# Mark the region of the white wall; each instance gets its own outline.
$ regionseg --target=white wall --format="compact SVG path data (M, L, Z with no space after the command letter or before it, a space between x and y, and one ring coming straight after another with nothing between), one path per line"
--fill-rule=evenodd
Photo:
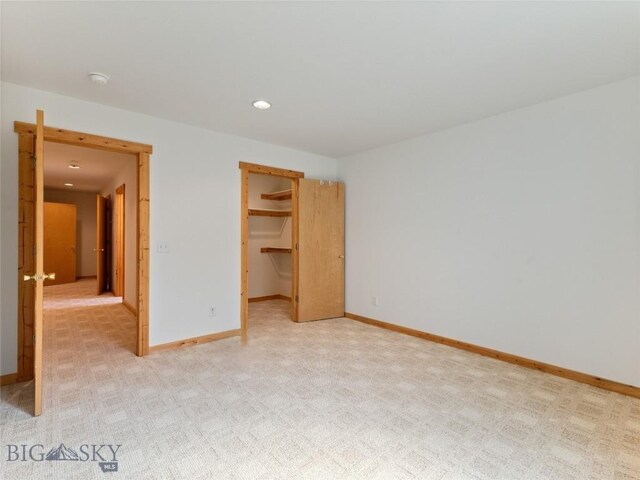
M346 182L346 311L640 386L640 81L637 77L339 160L339 178ZM371 297L379 296L379 307L372 306Z
M291 297L292 259L290 254L276 253L264 253L260 251L261 247L276 247L291 248L291 217L275 217L249 216L248 246L248 261L249 273L248 278L249 298L280 294ZM291 180L283 178L263 175L249 174L249 208L292 210L291 200L279 201L261 199L261 194L285 190L291 188Z
M111 195L111 210L112 220L115 207L116 189L125 184L125 242L124 295L124 300L135 308L137 292L137 248L137 157L132 155L131 161L127 163L101 192L102 196ZM115 250L113 250L111 279L115 283L115 271L116 267L115 256ZM115 223L112 229L111 245L115 247Z
M78 277L87 276L95 276L97 267L95 250L96 246L96 193L80 192L52 189L47 188L44 192L44 200L50 202L63 203L76 205L77 222L77 240L76 244L77 260L76 274Z
M150 344L154 345L205 334L239 328L240 282L240 176L238 161L245 161L304 171L310 177L335 179L336 160L287 148L211 131L4 82L1 86L1 161L0 165L2 290L0 312L1 374L16 372L17 342L17 183L17 136L13 131L13 120L34 122L36 108L43 108L47 125L152 144L154 148L150 166L151 243L150 280ZM159 254L155 248L159 240L170 244L170 253ZM216 304L217 316L212 318L207 315L209 304Z

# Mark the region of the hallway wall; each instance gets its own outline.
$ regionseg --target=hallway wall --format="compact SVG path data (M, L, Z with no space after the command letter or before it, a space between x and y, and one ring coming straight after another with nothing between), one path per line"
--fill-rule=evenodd
M106 188L101 191L101 195L106 196L111 195L111 214L113 219L113 213L115 206L115 200L116 196L115 191L120 185L125 184L125 285L124 300L132 307L136 307L137 282L136 278L137 274L137 162L136 157L132 155L131 161L122 169ZM115 271L116 265L114 252L112 258L112 267L111 278L115 283ZM115 224L111 230L112 234L111 245L115 247Z

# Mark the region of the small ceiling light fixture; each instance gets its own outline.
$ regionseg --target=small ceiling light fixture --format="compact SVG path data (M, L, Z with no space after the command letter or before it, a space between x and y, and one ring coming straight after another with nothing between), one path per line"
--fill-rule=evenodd
M68 168L74 169L78 169L81 167L76 163L75 162L70 164L69 163Z
M262 110L269 109L271 106L272 105L268 102L264 100L256 100L251 104L256 108Z
M90 72L88 75L91 81L97 84L102 85L106 85L108 82L110 77L107 75L102 73L96 72Z
M64 185L67 187L72 187L75 185L72 183L65 183Z

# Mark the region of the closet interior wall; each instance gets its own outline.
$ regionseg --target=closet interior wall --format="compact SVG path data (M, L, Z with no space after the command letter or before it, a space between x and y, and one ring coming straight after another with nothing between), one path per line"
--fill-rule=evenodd
M292 285L292 257L290 252L282 251L268 252L262 251L266 248L290 249L292 238L292 216L249 215L248 227L248 260L249 272L248 281L249 301L272 296L279 296L290 298ZM249 193L248 203L250 211L259 210L291 212L292 204L291 199L279 200L263 199L261 195L291 189L291 180L286 178L256 174L249 174Z

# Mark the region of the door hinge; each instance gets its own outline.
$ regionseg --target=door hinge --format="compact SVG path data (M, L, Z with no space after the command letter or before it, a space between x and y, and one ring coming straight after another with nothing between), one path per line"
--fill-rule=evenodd
M33 335L33 345L37 344L36 343L36 337L37 336Z
M37 157L34 155L32 155L31 158L32 162L32 166L35 168L37 164Z
M295 297L295 301L298 302L299 302L299 297L297 294Z
M37 254L37 247L35 244L33 247L33 255L36 256Z
M298 251L299 247L297 242L295 246L296 251Z

